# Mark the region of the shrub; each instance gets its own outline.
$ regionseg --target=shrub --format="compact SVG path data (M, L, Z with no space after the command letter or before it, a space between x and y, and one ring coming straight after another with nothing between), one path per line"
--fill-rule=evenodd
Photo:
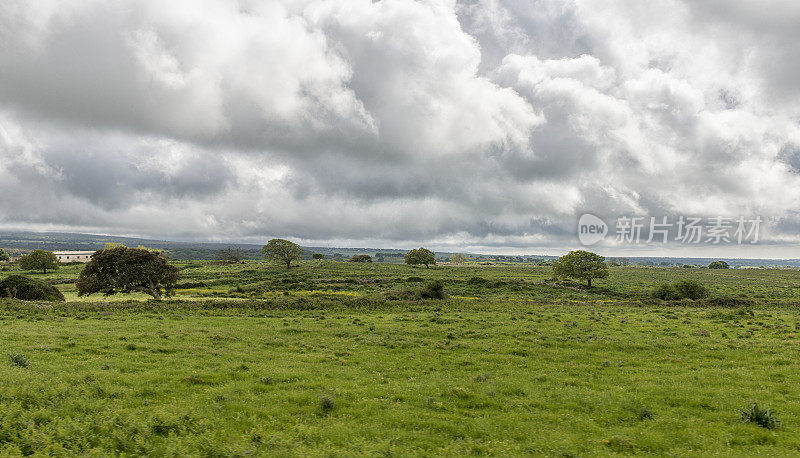
M406 281L409 282L420 282L424 281L424 278L416 276L409 276L411 277L407 277Z
M65 300L61 292L52 285L39 280L30 278L20 275L11 275L0 282L0 297L9 297L29 301L38 301L61 302Z
M367 262L371 263L372 259L370 255L364 254L360 254L358 255L354 255L354 256L350 258L348 262Z
M334 409L335 405L334 399L332 397L326 396L321 396L320 399L320 406L321 410L325 413L327 413Z
M681 297L695 300L708 297L708 290L704 286L697 282L692 280L686 280L678 282L674 286L675 289Z
M488 280L481 277L473 276L467 282L468 284L473 285L480 285L488 282Z
M712 261L708 266L709 269L729 269L729 264L724 261L718 260L716 261Z
M657 299L668 301L684 299L688 299L695 300L704 298L708 296L708 290L703 286L697 282L690 280L686 280L672 284L664 284L660 285L653 291L652 296Z
M445 297L444 288L443 290L444 284L440 281L437 280L426 283L419 293L419 296L424 299L444 299Z
M12 354L14 355L9 355L11 365L14 366L23 368L28 367L29 364L27 358L22 355L16 354Z
M653 291L652 296L657 299L668 301L681 299L681 295L679 293L676 289L674 285L670 284L663 284L659 286Z
M760 407L756 401L750 407L740 410L740 418L745 422L752 423L758 426L769 429L776 429L780 427L781 423L776 417L774 412L771 408Z

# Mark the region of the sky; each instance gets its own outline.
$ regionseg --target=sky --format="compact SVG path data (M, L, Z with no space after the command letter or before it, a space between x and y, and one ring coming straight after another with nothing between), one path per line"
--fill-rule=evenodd
M0 229L70 231L178 240L260 242L281 236L306 245L408 248L422 245L440 250L514 254L557 254L580 247L577 224L581 215L594 214L607 224L608 236L590 249L609 255L800 257L800 3L795 0L374 0L198 1L4 0L0 10ZM704 236L698 244L680 241L674 225L666 243L635 243L618 236L619 217L642 217L645 235L652 217L675 223L681 216L702 218L706 231L714 217L730 218L732 237L738 219L761 220L757 243L715 243Z

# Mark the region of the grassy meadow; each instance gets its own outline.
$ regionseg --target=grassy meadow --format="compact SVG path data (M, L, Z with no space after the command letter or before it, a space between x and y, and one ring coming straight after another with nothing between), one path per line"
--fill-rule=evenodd
M800 370L800 272L793 270L748 269L726 270L616 267L590 290L575 282L554 282L547 266L440 266L429 269L378 263L304 262L290 270L256 260L234 265L196 261L179 263L182 277L176 297L156 303L138 295L76 297L74 282L82 266L68 265L48 274L25 274L52 282L66 295L67 303L52 305L0 300L0 455L307 456L455 456L472 455L609 456L634 454L682 456L800 456ZM707 300L663 302L648 297L655 285L684 279L696 280L708 287L713 297L729 299L722 308ZM740 410L755 403L774 409L781 426L771 430L740 420ZM445 300L418 299L409 294L434 279L444 282Z

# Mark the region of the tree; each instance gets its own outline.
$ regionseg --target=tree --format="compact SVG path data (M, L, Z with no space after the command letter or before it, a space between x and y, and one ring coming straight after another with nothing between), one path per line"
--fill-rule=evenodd
M452 262L458 264L464 264L466 261L466 256L460 253L456 253L450 256L450 262Z
M360 254L358 255L354 255L354 256L350 258L348 262L367 262L371 263L372 259L370 255L364 254Z
M59 261L55 254L49 251L41 250L36 250L21 257L19 261L20 267L24 270L41 270L45 275L48 269L55 270L59 268Z
M385 258L383 253L381 252L377 252L375 256L375 261L378 262L384 262Z
M82 271L76 283L79 296L102 293L108 296L118 293L143 292L150 295L156 299L160 299L164 295L173 295L179 277L178 268L168 263L166 256L161 252L136 248L128 248L124 246L116 246L96 251L91 260Z
M9 255L1 248L0 249L0 262L8 262L10 259Z
M587 281L587 286L591 287L591 282L593 278L607 278L608 272L604 257L593 253L582 250L572 251L558 259L552 266L553 272L556 277L563 278L575 278Z
M268 260L282 262L286 264L286 268L289 269L293 260L301 260L302 248L298 245L290 241L282 239L272 239L262 249L262 254L267 257Z
M312 259L316 260L320 260L324 259L324 255L320 253L313 253L312 255Z
M417 265L422 264L429 268L429 265L435 265L436 263L435 254L431 251L421 247L421 248L410 250L405 256L405 263L411 265Z
M724 261L718 260L716 261L712 261L708 266L709 269L729 269L729 264Z
M244 256L241 249L237 247L230 247L221 249L216 252L215 259L218 261L230 263L232 264L241 262L243 260Z

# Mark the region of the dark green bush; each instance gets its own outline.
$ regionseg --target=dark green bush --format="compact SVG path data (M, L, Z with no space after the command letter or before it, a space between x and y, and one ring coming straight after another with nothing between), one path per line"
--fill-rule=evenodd
M488 280L481 277L473 276L467 282L468 284L473 285L480 285L488 282Z
M682 298L686 298L694 300L701 299L708 297L708 290L704 286L697 282L692 280L686 280L678 282L674 286L675 289Z
M663 284L659 285L653 292L651 296L657 299L668 301L677 300L681 299L681 296L673 284Z
M426 283L419 293L420 298L425 299L445 299L444 286L441 281L436 280Z
M61 292L52 285L39 280L30 278L20 275L11 275L0 282L0 297L8 297L30 301L38 301L63 302L65 299Z
M708 297L708 290L702 285L695 281L689 280L685 280L672 284L661 284L652 292L652 297L662 300L671 301L686 299L696 300Z
M424 281L424 278L416 276L409 276L411 277L407 277L406 281L409 282L420 282Z
M771 408L761 407L755 401L750 407L740 410L740 417L743 421L748 422L767 429L776 429L780 427L781 423L776 417L774 412Z

